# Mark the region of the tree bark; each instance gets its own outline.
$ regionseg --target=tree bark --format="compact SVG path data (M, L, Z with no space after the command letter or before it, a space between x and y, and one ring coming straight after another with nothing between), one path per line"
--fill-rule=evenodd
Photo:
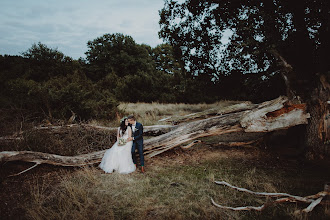
M330 105L328 102L330 99L330 85L327 81L324 75L321 75L318 87L314 89L311 93L311 98L307 100L307 110L312 115L306 128L306 147L307 155L310 159L323 158L330 155L329 143L330 139L328 139L327 131L328 129L327 119L330 115L329 116Z
M180 124L171 131L162 135L145 140L144 145L144 152L146 156L150 158L160 154L184 143L193 141L200 138L210 136L219 136L220 141L228 143L233 142L245 142L258 140L266 134L273 131L283 129L302 124L306 124L309 117L309 113L306 113L304 104L298 105L289 105L287 97L280 97L274 100L262 103L249 110L245 109L237 112L212 117L201 120L184 123ZM89 154L74 156L63 156L38 152L20 151L22 152L8 151L0 152L0 162L19 160L39 164L44 163L65 166L79 166L101 162L100 161L105 151L94 152Z
M330 140L327 135L328 129L327 117L330 117L329 113L330 107L329 103L330 99L330 81L329 73L310 73L308 78L305 77L306 73L298 75L303 79L298 79L294 69L276 50L272 50L271 52L282 67L282 75L285 82L286 83L287 93L291 103L300 103L302 99L306 104L307 112L309 112L311 117L305 131L302 135L304 139L303 144L307 158L312 159L320 158L322 159L330 155L330 148L329 150ZM300 60L301 64L305 62Z

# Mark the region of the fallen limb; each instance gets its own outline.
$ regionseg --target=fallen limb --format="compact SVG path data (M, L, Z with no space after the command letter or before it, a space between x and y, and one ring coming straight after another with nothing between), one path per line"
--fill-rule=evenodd
M9 175L9 177L16 176L17 176L26 172L34 168L40 164L41 163L35 163L34 165L29 168L18 173L17 174Z
M218 204L211 198L211 200L212 204L216 206L217 207L224 209L230 209L228 210L238 211L251 210L262 211L267 206L263 205L258 207L251 206L239 207L232 207L220 205Z
M306 123L309 116L302 107L298 109L293 108L286 111L274 114L268 114L279 110L283 108L288 100L286 97L280 97L274 100L255 105L253 109L241 108L245 110L233 113L216 116L200 120L183 123L177 126L170 128L170 131L164 134L144 140L144 152L146 157L150 158L188 142L192 142L203 137L213 136L217 136L220 142L247 142L259 140L268 132L287 128L293 126ZM38 152L22 151L6 151L0 153L0 162L17 160L38 163L45 163L63 166L80 166L99 162L105 151L100 151L82 155L74 156L63 156Z
M110 127L97 125L87 124L71 124L73 125L57 126L43 126L35 127L32 129L37 130L44 130L57 131L57 132L62 130L64 131L68 129L73 128L81 127L87 129L93 129L115 133L117 132L118 128L119 127ZM154 125L152 126L144 126L144 135L147 136L157 136L168 132L177 127L173 125Z
M0 162L11 161L22 161L34 163L39 164L47 164L63 166L81 166L90 164L94 164L100 162L105 152L105 150L101 151L95 152L88 154L84 154L76 156L64 156L39 152L25 151L6 151L0 152Z
M292 195L285 193L277 193L255 192L247 189L234 186L224 181L215 181L215 183L220 185L224 185L239 191L259 196L272 197L282 197L270 202L266 203L261 206L257 207L250 206L240 207L232 207L220 205L217 203L211 198L211 200L212 204L220 208L234 210L234 211L245 210L252 210L261 211L272 204L276 203L291 202L299 202L310 203L310 205L306 208L301 211L306 212L311 212L317 205L321 203L322 200L325 196L330 195L330 192L324 191L317 193L317 194L304 197Z
M286 196L284 197L292 198L297 201L306 202L313 202L313 200L305 197L296 196L285 193L273 193L259 192L255 192L244 188L240 188L232 185L224 181L215 181L215 183L221 185L225 185L231 188L235 189L239 191L245 192L256 195L260 196L277 197L281 197Z
M320 204L320 203L324 197L320 197L314 201L306 208L301 211L306 212L311 212L314 208L315 207L319 204Z

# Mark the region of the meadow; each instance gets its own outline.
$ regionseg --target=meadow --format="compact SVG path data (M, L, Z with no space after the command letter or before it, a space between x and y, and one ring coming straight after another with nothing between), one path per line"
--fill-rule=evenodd
M1 179L1 219L328 219L330 215L330 204L319 205L309 214L299 212L308 205L300 203L287 203L272 205L261 212L255 211L234 211L217 208L211 202L211 197L219 204L230 206L259 206L271 199L259 197L236 191L230 188L215 184L214 181L225 181L233 185L261 192L284 192L301 196L311 195L323 190L323 184L330 181L329 165L316 161L307 161L301 158L293 157L280 152L270 146L266 149L259 145L240 147L228 147L219 145L216 137L202 138L201 143L185 150L178 147L155 157L146 159L146 173L142 174L138 171L128 175L112 174L105 174L95 165L76 168L66 168L47 165L41 165L26 173L15 177L7 177L30 166L30 164L19 162L10 162L1 165L0 173ZM39 146L39 150L70 155L105 149L114 141L107 133L77 130L76 131L53 134L46 134L29 133L31 142L15 146L20 149L33 145ZM163 118L187 115L211 109L222 109L238 103L233 101L225 101L212 104L189 105L185 104L135 103L121 103L119 107L120 111L118 117L129 114L135 114L140 122L146 125L165 123L165 121L158 122ZM99 122L95 120L89 123L114 126L119 122L116 120Z

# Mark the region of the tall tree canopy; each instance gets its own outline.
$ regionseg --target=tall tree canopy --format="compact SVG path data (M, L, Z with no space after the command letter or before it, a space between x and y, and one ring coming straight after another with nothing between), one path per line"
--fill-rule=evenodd
M55 76L60 75L64 76L71 72L79 66L71 57L66 56L61 52L56 49L50 48L46 45L40 42L37 44L33 44L27 51L22 53L24 58L29 61L29 65L25 67L25 73L24 78L34 80L39 82L47 80Z
M289 76L294 88L302 97L316 79L315 75L319 73L327 73L330 69L330 57L328 53L330 46L329 42L330 36L329 28L330 14L330 3L326 0L303 0L298 2L279 0L270 1L266 0L251 0L247 1L231 0L208 0L204 1L188 0L180 4L175 1L165 1L165 6L160 12L161 18L160 23L161 27L160 36L170 43L183 58L187 66L197 74L218 77L222 74L227 74L222 70L237 69L246 73L253 72L257 73L267 71L272 74L276 74L280 69L276 60L281 56L293 67L295 74ZM231 30L232 34L230 41L225 50L221 50L222 44L221 39L225 30Z
M140 71L148 72L152 70L153 66L152 67L153 62L149 54L148 49L146 45L140 45L135 42L132 37L118 33L114 34L106 34L93 40L87 43L88 51L85 53L87 61L90 67L91 77L94 80L98 80L102 78L109 73L113 71L119 76L122 77L129 75L136 75Z
M171 0L167 0L160 14L161 18L160 22L161 28L159 35L174 47L177 54L181 56L187 67L194 74L215 80L219 80L234 70L249 73L264 74L264 79L281 74L287 87L287 95L291 98L298 96L308 104L308 110L311 114L311 119L307 129L306 142L309 150L320 153L328 152L323 133L324 129L324 117L326 116L327 102L330 98L330 58L329 54L330 48L330 2L326 0L302 0L298 2L282 0L250 0L246 1L232 0L187 0L182 3ZM228 45L223 45L221 41L225 30L230 30L232 34Z

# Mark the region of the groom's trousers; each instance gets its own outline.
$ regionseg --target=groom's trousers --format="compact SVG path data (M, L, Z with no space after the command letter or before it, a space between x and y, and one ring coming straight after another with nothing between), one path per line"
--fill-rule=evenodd
M138 150L140 161L140 165L143 166L144 166L144 162L143 145L143 138L142 140L134 141L133 140L132 153L132 157L134 164L137 164L137 160L135 150L136 152L136 148Z

